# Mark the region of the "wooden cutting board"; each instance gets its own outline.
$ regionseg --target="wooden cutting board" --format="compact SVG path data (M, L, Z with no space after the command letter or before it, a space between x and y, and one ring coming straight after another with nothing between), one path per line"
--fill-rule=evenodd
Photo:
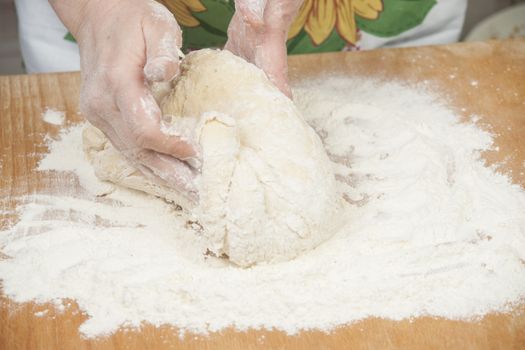
M0 295L0 349L245 349L267 348L278 349L330 349L334 348L407 349L455 348L460 349L525 349L525 302L510 313L495 313L478 320L469 322L427 317L401 321L370 318L339 328L328 334L316 331L303 332L292 337L277 331L260 331L236 332L230 329L207 336L187 336L181 340L175 330L167 326L157 328L146 324L140 331L120 331L106 338L87 340L79 337L78 326L87 317L79 312L75 302L63 313L49 312L45 317L35 317L34 312L53 307L48 305L16 304ZM293 81L315 76L344 75L368 76L381 79L394 79L414 83L426 81L443 94L457 112L465 117L475 114L481 117L481 121L495 133L499 150L484 154L489 164L498 163L500 171L510 174L514 182L525 186L525 40L462 44L434 47L380 50L365 52L296 56L290 58L290 74ZM0 228L8 226L16 217L1 214L15 206L14 197L42 190L51 186L68 186L73 193L81 191L73 175L60 183L50 174L44 174L34 171L37 161L46 150L43 140L46 134L56 135L60 129L43 122L41 116L46 107L67 111L67 125L82 120L77 111L80 78L78 73L30 75L0 77L0 197Z

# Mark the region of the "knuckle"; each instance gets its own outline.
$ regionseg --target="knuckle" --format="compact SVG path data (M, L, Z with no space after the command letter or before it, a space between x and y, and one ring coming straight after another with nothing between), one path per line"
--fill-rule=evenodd
M133 153L135 153L134 156L140 163L148 163L152 158L152 151L144 149L138 149Z
M134 135L137 146L143 148L148 148L151 144L155 143L157 134L154 127L148 125L144 125L142 126L134 129L133 133Z

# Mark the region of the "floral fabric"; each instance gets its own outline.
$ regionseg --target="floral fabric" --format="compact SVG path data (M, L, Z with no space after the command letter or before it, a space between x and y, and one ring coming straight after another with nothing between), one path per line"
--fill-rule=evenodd
M461 17L461 23L457 31L458 36L465 8L466 0L309 0L305 0L290 29L287 45L289 54L300 53L337 51L345 49L353 49L368 48L363 46L361 40L363 34L370 35L384 39L393 38L421 25L434 9L452 4L456 6L457 10L451 13L452 17ZM234 0L158 0L172 12L183 29L185 49L198 49L206 47L222 47L226 41L226 35L228 24L234 12Z

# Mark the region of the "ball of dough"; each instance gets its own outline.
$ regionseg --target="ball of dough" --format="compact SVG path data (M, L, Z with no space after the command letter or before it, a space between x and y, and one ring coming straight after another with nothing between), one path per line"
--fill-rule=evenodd
M172 91L161 102L162 113L171 121L168 130L183 130L182 134L200 145L202 165L198 180L199 202L195 205L190 204L171 189L160 187L132 170L124 171L121 163L117 172L111 164L116 159L110 143L94 145L84 134L85 149L94 166L99 177L175 201L197 218L210 250L218 256L225 255L235 264L245 267L258 263L289 260L315 247L332 236L333 222L341 206L331 164L317 135L303 119L291 100L274 87L260 69L227 51L201 50L190 53L182 62L180 75L175 79ZM113 159L105 163L105 153ZM131 175L134 181L125 181Z

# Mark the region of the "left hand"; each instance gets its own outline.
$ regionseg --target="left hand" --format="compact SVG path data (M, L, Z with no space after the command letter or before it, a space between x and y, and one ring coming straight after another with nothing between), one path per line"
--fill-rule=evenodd
M191 201L197 202L198 196L195 180L197 171L189 165L190 161L195 165L198 158L198 148L191 142L178 136L165 134L161 128L162 113L149 87L154 82L169 82L179 71L178 49L182 43L181 31L172 14L162 5L152 0L52 0L52 4L62 20L78 41L81 59L81 79L80 109L83 115L106 135L113 145L142 173L154 181L177 190Z
M228 30L228 40L224 48L256 65L264 71L270 80L285 94L291 98L292 94L288 84L287 69L287 55L286 42L289 28L304 0L235 0L236 11L230 23Z

